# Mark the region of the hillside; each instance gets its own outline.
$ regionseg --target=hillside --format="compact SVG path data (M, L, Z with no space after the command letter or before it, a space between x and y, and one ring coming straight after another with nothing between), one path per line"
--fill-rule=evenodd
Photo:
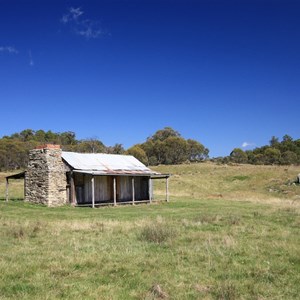
M182 197L187 197L193 199L216 199L221 198L231 200L237 200L241 201L245 200L258 201L258 202L277 199L300 201L300 187L290 184L300 172L300 166L265 166L243 165L220 165L213 163L200 163L193 164L151 167L153 169L163 173L169 173L173 174L170 181L170 188L171 196ZM159 189L158 194L164 193L163 185L155 185Z

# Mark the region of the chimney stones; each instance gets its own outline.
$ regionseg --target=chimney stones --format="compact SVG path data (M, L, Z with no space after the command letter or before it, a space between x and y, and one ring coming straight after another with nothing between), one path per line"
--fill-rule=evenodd
M67 203L66 186L66 180L65 167L61 157L62 151L59 145L46 144L38 147L36 149L29 151L29 161L25 179L25 201L43 204L49 206L59 206Z

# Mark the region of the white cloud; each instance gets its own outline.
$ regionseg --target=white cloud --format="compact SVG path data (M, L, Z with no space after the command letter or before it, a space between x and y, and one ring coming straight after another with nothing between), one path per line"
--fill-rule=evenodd
M77 20L79 16L80 16L84 13L81 9L80 7L76 8L71 7L70 9L70 13L73 19Z
M17 54L20 52L14 47L10 46L0 46L0 53L3 52L1 53ZM34 63L31 50L29 50L28 53L29 62L29 66L34 66Z
M18 54L19 52L17 49L11 46L0 46L0 52L5 52L11 54Z
M76 8L71 7L68 11L68 13L64 15L63 16L61 20L62 22L66 24L66 23L74 21L77 22L79 17L84 13L81 9L80 7Z
M245 142L242 144L242 148L251 147L249 146L253 146L256 144L253 143Z
M82 22L76 31L77 34L82 36L88 39L93 38L97 38L103 34L105 33L103 31L97 23L89 20L84 20L86 21Z
M87 39L94 39L100 37L100 36L105 34L105 33L102 29L98 21L91 20L87 18L83 19L81 16L85 13L84 12L80 7L77 8L71 7L65 15L61 18L61 22L66 25L69 24L69 25L73 32L75 32L77 35L85 37Z

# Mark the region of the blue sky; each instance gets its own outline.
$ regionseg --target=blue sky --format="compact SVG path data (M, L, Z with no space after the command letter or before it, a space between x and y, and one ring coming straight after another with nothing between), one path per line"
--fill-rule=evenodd
M49 130L57 132L74 131L78 139L96 137L107 145L121 143L127 148L143 141L157 130L169 125L180 132L183 137L196 139L210 149L210 157L228 155L233 148L240 147L247 149L267 144L273 134L280 138L286 134L299 139L300 84L300 1L283 0L195 1L165 0L137 1L129 0L83 1L46 0L34 1L0 0L0 85L1 115L0 136L9 135L27 128Z

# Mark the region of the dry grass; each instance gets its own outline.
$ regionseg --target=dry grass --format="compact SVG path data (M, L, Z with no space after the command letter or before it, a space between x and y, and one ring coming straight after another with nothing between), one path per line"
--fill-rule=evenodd
M52 208L16 201L0 202L0 299L174 299L298 299L300 292L300 219L298 198L300 187L286 184L299 172L297 168L240 166L220 166L208 163L193 165L161 166L154 169L175 174L170 180L171 202L157 205L140 205L92 209L88 208L78 209L70 207ZM164 195L164 182L155 181L157 194ZM21 190L21 182L14 193ZM4 187L1 181L0 191Z
M188 197L192 199L222 199L257 202L266 201L270 203L288 204L292 204L296 205L300 203L300 192L299 185L290 184L300 172L300 166L265 166L243 165L235 165L231 166L225 165L219 165L212 163L201 163L197 164L190 164L174 166L165 166L151 167L157 171L174 174L170 180L170 188L171 196ZM164 195L164 181L156 183L156 194L160 195Z

